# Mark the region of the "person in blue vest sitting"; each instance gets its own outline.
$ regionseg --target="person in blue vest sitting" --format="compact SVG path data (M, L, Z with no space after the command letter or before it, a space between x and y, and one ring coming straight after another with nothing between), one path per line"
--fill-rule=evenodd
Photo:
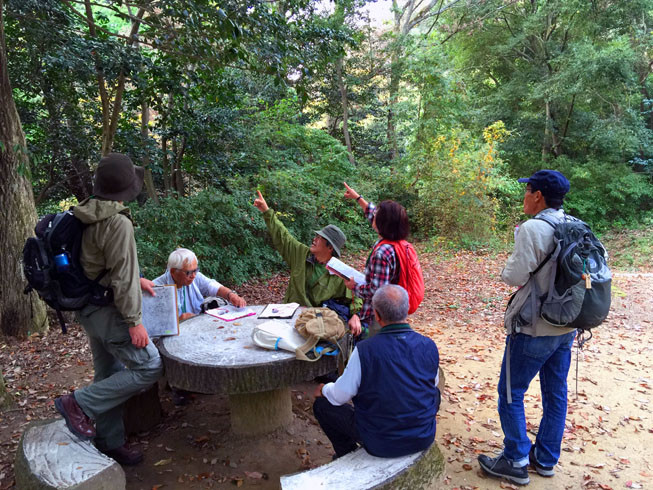
M355 450L361 445L371 454L378 457L399 457L426 449L433 443L436 431L436 416L440 403L440 393L438 386L439 353L436 344L430 339L412 330L407 321L409 302L407 291L399 285L384 285L375 292L372 302L375 318L382 328L376 336L358 343L343 374L334 383L320 384L315 391L314 413L321 427L333 445L337 458Z

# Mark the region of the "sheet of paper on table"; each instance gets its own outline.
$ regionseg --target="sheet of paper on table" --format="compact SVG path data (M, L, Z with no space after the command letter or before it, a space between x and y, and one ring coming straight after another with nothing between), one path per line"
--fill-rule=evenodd
M365 284L366 282L364 274L360 272L336 258L332 257L326 264L327 269L331 275L338 275L345 279L349 279L353 278L357 285Z
M232 321L241 318L254 315L257 313L255 311L248 307L239 308L233 305L229 304L224 306L207 310L206 313L224 321Z
M291 318L294 314L297 309L300 305L294 301L293 303L281 304L268 304L260 314L258 318Z
M145 291L142 296L142 322L150 337L155 337L179 335L179 324L177 312L177 294L175 285L166 285L162 286L155 286L154 289L156 296L151 296Z

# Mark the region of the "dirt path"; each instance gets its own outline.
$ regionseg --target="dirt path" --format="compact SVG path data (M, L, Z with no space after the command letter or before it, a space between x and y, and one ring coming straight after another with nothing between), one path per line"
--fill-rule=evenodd
M650 488L653 484L653 420L651 414L651 387L653 345L651 283L651 274L617 274L613 284L613 308L608 321L595 331L594 337L579 354L578 389L576 394L575 351L569 377L569 411L563 442L563 453L554 478L545 479L532 472L529 488L539 489L614 488ZM492 279L506 258L474 257L465 254L448 262L430 266L431 284L442 285L434 292L440 297L419 313L414 323L437 342L441 353L441 363L447 374L447 388L439 416L437 440L446 456L444 488L459 489L514 488L509 483L484 477L476 463L477 454L501 451L503 437L498 419L496 387L503 349L504 335L498 327L501 323L503 306L509 289ZM541 414L539 382L536 378L526 396L528 425L533 441Z
M569 376L570 402L561 460L553 479L544 479L532 473L529 488L582 489L652 488L653 477L653 420L651 416L652 339L651 316L653 309L650 293L653 278L648 274L617 274L614 283L613 309L608 322L596 330L594 338L579 355L578 397L575 390L575 363ZM463 253L445 259L439 254L421 253L427 284L427 299L412 319L413 327L437 341L447 382L438 422L437 440L447 461L441 489L514 488L506 482L485 478L478 469L476 455L501 450L502 434L496 410L496 386L504 339L500 327L503 308L510 289L499 281L498 274L506 257ZM198 396L188 407L174 408L168 392L163 391L162 402L167 417L156 429L132 439L146 450L146 462L127 471L129 489L176 488L278 488L278 476L330 461L332 450L316 424L310 410L312 383L294 387L293 400L294 421L291 427L257 440L233 437L228 431L228 406L223 396ZM0 414L0 489L13 486L13 457L19 436L29 420L55 418L52 397L90 381L92 368L84 334L75 326L66 338L55 331L23 342L0 340L0 366L17 404ZM279 301L285 285L283 277L241 288L251 303ZM527 419L532 432L536 432L540 414L539 384L535 382L527 396Z

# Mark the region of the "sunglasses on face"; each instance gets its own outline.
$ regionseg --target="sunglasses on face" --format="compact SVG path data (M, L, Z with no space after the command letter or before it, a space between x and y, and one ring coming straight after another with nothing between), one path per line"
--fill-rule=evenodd
M199 268L197 268L193 270L180 270L188 277L189 277L198 273L199 272Z

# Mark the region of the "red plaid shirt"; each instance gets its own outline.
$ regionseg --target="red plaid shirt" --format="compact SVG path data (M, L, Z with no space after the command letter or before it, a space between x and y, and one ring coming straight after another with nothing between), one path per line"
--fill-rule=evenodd
M374 314L372 306L372 298L377 289L385 284L396 283L398 278L398 261L393 246L388 244L384 244L377 248L377 244L382 240L380 238L375 244L365 267L366 284L362 285L357 285L354 290L355 295L365 301L359 314L360 320L369 326L374 319ZM365 216L372 225L377 206L370 202L365 212Z

